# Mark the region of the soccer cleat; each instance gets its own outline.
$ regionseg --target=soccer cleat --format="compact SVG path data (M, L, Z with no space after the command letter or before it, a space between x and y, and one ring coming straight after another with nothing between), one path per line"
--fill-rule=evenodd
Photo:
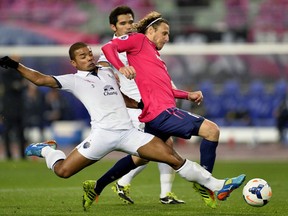
M197 183L194 183L193 186L194 190L201 195L202 198L204 202L208 207L215 208L217 207L217 204L214 192L203 186Z
M95 180L87 180L83 182L83 189L84 193L82 199L82 204L84 211L87 211L91 206L94 201L98 202L98 197L99 197L96 193L94 189L96 182Z
M167 196L163 198L160 198L160 202L163 204L184 204L186 203L182 200L179 200L175 194L171 192L169 192L166 194Z
M126 185L127 186L122 186L117 183L117 182L112 186L112 190L116 193L117 193L121 201L122 200L124 203L129 204L134 204L134 202L129 196L130 188L130 184Z
M46 141L42 143L33 143L28 146L25 150L25 155L28 156L34 156L43 157L41 153L43 148L48 146L54 149L58 148L57 147L57 144L55 140L48 140L50 141Z
M244 174L242 174L237 177L231 178L227 178L221 190L217 191L216 193L218 200L219 200L223 201L227 199L232 191L236 189L240 186L241 186L244 181L246 177L246 175Z

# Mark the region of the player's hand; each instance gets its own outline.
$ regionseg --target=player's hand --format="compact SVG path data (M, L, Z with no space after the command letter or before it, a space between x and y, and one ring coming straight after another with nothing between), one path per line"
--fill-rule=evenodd
M121 67L119 70L120 73L124 75L127 79L131 79L130 80L135 78L136 74L136 72L133 66L123 66L125 67Z
M19 63L13 60L7 56L0 58L0 66L4 68L12 68L17 69L19 65Z
M138 104L137 103L137 108L143 110L144 108L144 104L142 100L142 98Z
M203 99L203 95L201 91L196 91L192 92L189 92L188 96L188 100L193 101L196 103L198 104L196 105L200 105Z

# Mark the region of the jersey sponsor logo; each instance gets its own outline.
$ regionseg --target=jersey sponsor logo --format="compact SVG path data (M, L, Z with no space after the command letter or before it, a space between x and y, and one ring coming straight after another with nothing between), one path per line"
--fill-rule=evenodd
M105 85L103 90L105 91L103 92L104 96L117 95L118 95L118 93L114 88L114 87L110 85Z
M124 35L118 38L121 40L127 40L129 36L128 35Z

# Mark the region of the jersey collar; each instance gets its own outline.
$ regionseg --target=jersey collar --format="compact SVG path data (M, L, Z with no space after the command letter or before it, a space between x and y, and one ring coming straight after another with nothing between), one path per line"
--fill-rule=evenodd
M86 77L90 75L91 75L92 72L95 72L93 71L87 71L77 70L77 75L82 77Z

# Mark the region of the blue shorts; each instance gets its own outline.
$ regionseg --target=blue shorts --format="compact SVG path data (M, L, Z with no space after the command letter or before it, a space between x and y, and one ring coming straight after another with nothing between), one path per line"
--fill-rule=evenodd
M179 109L175 107L176 108L171 108L167 109L151 121L145 124L145 132L152 134L160 138L165 141L171 136L173 136L186 139L190 139L192 135L198 136L199 129L204 120L204 117L196 115L184 110Z

